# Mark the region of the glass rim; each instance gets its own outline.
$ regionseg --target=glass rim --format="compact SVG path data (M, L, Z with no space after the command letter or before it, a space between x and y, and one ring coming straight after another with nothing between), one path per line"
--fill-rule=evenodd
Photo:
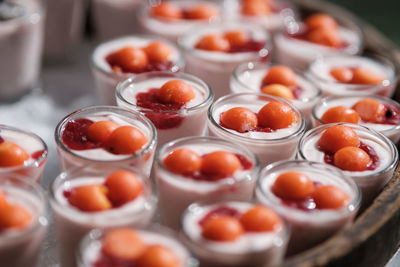
M156 147L157 139L157 131L155 127L151 121L141 113L127 109L122 107L112 106L89 106L75 111L65 116L56 126L54 135L57 146L70 155L80 159L94 163L117 163L122 161L131 160L145 155L150 152ZM75 152L67 147L62 141L62 131L67 122L69 122L72 116L78 115L83 112L87 112L90 111L100 111L115 113L119 116L119 112L129 113L134 117L130 117L125 115L122 115L130 119L138 117L144 121L144 125L149 128L153 135L151 140L146 144L144 148L138 151L133 154L129 154L123 158L108 160L101 160L88 158L75 153Z
M204 107L208 105L214 99L214 94L210 86L206 82L199 78L193 75L185 73L178 72L176 73L164 71L153 71L155 72L144 73L130 77L122 81L117 85L116 90L116 98L121 101L125 104L131 107L140 112L155 112L149 108L144 108L137 105L129 101L123 96L123 92L130 86L135 84L138 79L145 77L145 80L153 78L167 77L176 78L184 80L189 80L197 84L204 89L204 91L208 93L208 96L200 103L194 106L190 107L184 107L178 110L167 110L157 111L157 113L173 113L177 114L191 112L195 111ZM151 76L147 78L146 76Z
M237 93L233 94L229 94L222 97L212 103L208 110L208 120L212 125L214 127L221 131L229 136L241 141L246 141L246 142L267 144L273 142L282 141L294 138L300 135L304 132L305 128L305 119L302 113L295 106L284 99L264 94L258 93ZM213 115L214 107L222 102L229 100L236 97L240 97L241 96L249 96L265 98L269 98L274 101L281 102L288 105L297 115L300 120L299 126L297 130L289 135L283 137L275 138L257 138L257 139L249 137L239 135L231 132L217 123L214 119Z
M33 3L37 5L32 8L33 9L27 8L27 12L21 16L16 18L4 21L2 21L2 23L7 24L13 23L16 21L24 22L25 21L29 21L32 17L33 16L37 14L41 16L43 16L47 8L44 2L44 0L35 0L31 2L35 2ZM15 3L21 6L20 1L10 0L7 2ZM41 17L40 19L42 20L45 18Z

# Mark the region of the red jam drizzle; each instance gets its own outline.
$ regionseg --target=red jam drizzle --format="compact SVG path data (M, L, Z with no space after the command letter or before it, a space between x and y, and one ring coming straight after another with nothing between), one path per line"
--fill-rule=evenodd
M231 216L238 219L240 218L241 214L239 211L231 207L225 206L220 206L210 211L201 219L198 222L200 226L204 226L205 222L209 220L210 219L221 216Z
M359 148L365 151L369 156L371 160L367 166L367 169L365 170L375 170L379 165L380 161L379 157L374 149L370 146L362 142L360 142ZM324 153L324 162L326 163L334 166L334 153L329 153L318 149Z
M317 209L316 203L315 203L314 199L310 196L306 198L298 201L284 200L283 199L281 200L283 204L289 207L297 209L308 212ZM314 181L313 183L315 188L316 188L322 185L321 183L317 182Z
M236 53L253 52L257 52L264 48L266 46L266 42L264 41L260 41L250 40L245 44L241 46L231 46L227 53Z
M0 135L0 143L3 143L4 141L4 140Z
M115 59L115 55L116 54L112 53L105 57L106 62L110 65L114 72L119 73L133 73L137 74L142 73L156 71L170 71L175 64L171 61L165 61L161 62L153 61L149 60L148 64L145 67L133 69L127 69L122 66L118 65L118 61Z
M384 104L386 110L385 115L382 119L378 120L377 123L382 124L395 125L399 125L400 123L400 110L395 107L392 105L388 104Z
M87 131L88 127L94 123L94 122L88 119L83 118L79 118L68 122L66 125L62 134L62 140L65 145L69 148L75 150L84 150L93 149L101 147L101 144L88 140L87 135Z
M93 264L94 267L133 267L137 266L134 262L126 260L116 258L108 256L103 253L101 253L99 257Z
M184 118L177 115L172 111L177 111L181 109L185 104L167 104L160 102L157 96L159 89L155 88L151 88L146 92L138 93L136 96L136 105L143 108L151 109L143 112L147 118L151 120L157 129L169 129L179 127L182 122L183 122Z

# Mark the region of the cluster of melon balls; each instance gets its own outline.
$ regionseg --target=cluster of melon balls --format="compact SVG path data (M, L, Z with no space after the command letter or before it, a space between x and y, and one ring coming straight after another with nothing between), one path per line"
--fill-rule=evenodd
M134 73L139 71L143 69L151 62L164 62L168 61L171 56L173 52L170 46L164 42L158 41L154 41L143 47L126 46L114 52L107 57L107 61L111 66L114 72L121 73L121 72L128 73Z
M199 39L195 45L196 49L211 51L218 52L227 52L231 50L231 48L238 48L245 47L251 40L251 36L246 31L238 30L233 30L220 33L215 33L207 34L203 36Z
M338 24L334 18L328 15L324 14L315 14L308 17L304 22L305 26L305 38L309 41L317 44L331 47L336 48L340 48L342 44L341 36L340 35L339 28Z
M191 20L206 20L210 19L219 15L219 10L213 6L206 3L202 3L195 5L191 7L187 7L183 8L176 4L171 2L165 2L165 1L153 6L152 6L150 10L150 14L156 17L161 18L172 20L180 20L184 19Z
M326 123L344 122L357 124L361 120L365 122L378 123L385 118L387 109L383 104L376 100L371 98L364 98L355 103L351 108L341 105L332 107L325 111L321 118L322 121Z
M361 67L335 67L330 70L330 75L335 78L335 80L341 83L358 84L368 85L372 85L381 83L384 79L384 78L377 74L369 70L365 69Z
M276 65L269 68L262 81L261 90L262 93L279 97L287 99L295 99L296 97L293 92L292 88L297 85L296 76L295 72L290 68L286 66L282 65Z

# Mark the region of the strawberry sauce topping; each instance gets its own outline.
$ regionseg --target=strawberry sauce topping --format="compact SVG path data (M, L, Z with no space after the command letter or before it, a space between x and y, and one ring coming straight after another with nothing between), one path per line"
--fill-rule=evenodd
M135 267L136 265L135 263L127 260L120 259L106 255L103 253L101 253L99 257L93 264L94 267Z
M85 150L99 148L101 147L101 144L90 141L87 136L87 131L88 127L94 123L94 122L88 119L80 118L68 122L66 125L64 130L62 134L62 140L65 145L69 148L75 150Z
M381 124L398 125L400 124L400 110L399 110L395 107L389 104L384 104L386 110L385 115L382 119L377 122L377 123Z
M238 219L240 218L241 213L237 210L233 208L226 206L220 206L210 211L198 222L200 226L203 226L207 220L220 216L229 216L234 217Z

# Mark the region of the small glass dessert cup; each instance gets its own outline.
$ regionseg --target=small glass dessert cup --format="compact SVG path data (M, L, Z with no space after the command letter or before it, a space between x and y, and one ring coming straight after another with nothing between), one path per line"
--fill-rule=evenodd
M256 205L250 202L236 201L228 201L216 203L195 203L189 206L183 215L181 220L183 240L199 260L201 266L279 266L282 262L290 232L288 225L283 219L272 210L262 205Z
M115 90L118 83L130 77L135 76L141 73L156 71L166 71L177 72L182 70L184 66L184 59L182 54L176 46L170 42L157 37L136 35L122 37L104 42L97 46L94 50L91 56L91 67L95 82L97 93L101 104L116 105L115 94Z
M205 134L207 123L207 110L213 99L213 93L209 86L204 82L196 77L183 73L159 72L154 72L137 75L124 81L117 86L117 104L122 107L139 112L152 121L156 128L158 133L158 145L160 146L175 139L188 136L201 136ZM186 88L188 85L191 96L183 102L175 102L171 92L171 98L166 101L161 99L160 92L164 90L170 92L167 86L179 87L174 85L177 81ZM179 98L183 97L183 93L188 91L184 90L174 95Z
M167 229L156 225L146 229L118 228L107 231L103 231L96 229L90 232L81 242L77 255L78 267L95 267L101 264L116 262L121 263L127 263L123 266L136 266L141 267L160 266L193 267L198 266L196 259L192 257L188 250L176 237L174 233ZM115 250L109 245L118 243L126 248L126 252L131 252L131 257L122 259L123 255L119 252Z
M1 59L0 66L1 71L0 78L0 100L14 100L26 93L35 86L38 81L40 72L44 21L44 10L42 0L11 0L0 2L0 12L1 20L0 29L1 33L0 38L0 55Z
M240 22L257 24L261 26L270 33L274 33L284 28L287 22L295 19L297 11L293 5L286 1L278 0L253 1L249 0L235 0L227 3L226 17L229 20Z
M216 98L229 94L229 83L230 75L237 66L246 62L255 61L268 62L271 50L272 42L268 33L258 25L250 24L221 24L200 28L186 35L179 40L179 44L184 51L186 62L186 66L185 71L202 79L210 85Z
M277 161L292 159L296 156L297 144L305 130L305 121L304 117L297 108L283 99L258 93L242 93L240 94L233 94L220 98L211 105L208 112L208 127L209 135L228 140L236 144L241 144L254 152L258 157L262 167ZM232 126L240 126L239 124L243 123L243 129L236 129L221 121L223 114L234 109L246 110L244 113L251 113L246 117L253 119L249 122L231 120ZM260 125L261 119L257 118L266 105L264 118L271 118L271 122L285 122L291 120L287 125L280 125L275 130L275 125ZM280 110L274 114L269 114L268 110L273 111L268 107L272 105L284 110L281 115ZM243 114L236 117L245 117ZM269 124L269 121L264 122Z
M0 180L3 176L16 175L21 175L33 181L40 183L43 175L44 166L45 166L48 153L47 145L40 137L33 133L21 130L20 129L0 124Z
M141 169L146 175L150 174L157 141L157 132L152 123L142 114L117 107L107 106L94 106L75 111L68 115L60 121L55 130L55 138L61 166L61 170L65 171L78 166L84 166L88 164L95 163L106 165L112 165L117 164L134 167ZM91 135L89 127L97 123L100 127L92 130L99 132L99 136L104 133L104 137L97 139L95 133ZM114 131L121 131L123 129L129 133L119 133Z
M306 70L309 64L318 58L323 56L354 55L361 54L363 43L361 31L357 25L350 21L344 21L336 22L334 18L324 14L315 14L308 17L304 23L291 21L287 24L287 28L274 36L274 58L278 63L290 66L300 70Z
M46 59L53 60L62 59L66 59L69 53L75 45L77 45L81 38L85 27L84 22L86 7L86 0L60 0L56 1L50 0L46 0L46 16L45 29L44 52Z
M132 34L136 34L140 32L140 26L138 22L138 15L140 8L141 0L93 0L91 4L92 12L92 21L96 36L101 40L106 40L117 37Z
M319 58L310 65L306 74L315 84L321 88L323 96L369 95L378 95L390 97L393 95L397 82L397 77L392 63L384 58L378 57L345 56L334 56Z
M149 177L134 169L129 169L122 166L114 165L92 164L62 173L55 179L50 188L50 201L56 227L56 234L59 245L61 265L67 267L75 267L75 251L78 247L81 240L89 231L96 228L107 229L118 227L145 227L151 223L156 207L156 200Z
M192 203L206 199L212 201L219 201L228 199L241 200L251 200L255 184L255 178L259 169L259 163L257 157L245 147L218 138L210 137L190 137L176 140L161 147L157 152L155 170L159 202L161 221L163 224L174 229L179 229L180 217L186 208Z
M302 160L293 160L291 161L283 161L272 164L263 169L260 174L255 194L258 201L265 205L271 206L281 216L290 224L291 234L288 245L288 255L292 255L316 245L320 243L352 223L355 216L359 208L361 199L361 194L360 190L354 181L337 168L321 163ZM325 199L320 197L322 191L325 197ZM293 184L293 188L289 187ZM327 202L326 198L330 198Z
M274 77L274 81L270 82L267 85L264 80L270 69L278 70L284 68L285 70L289 70L286 66L278 65L273 65L254 62L248 62L237 67L232 74L230 80L231 93L239 93L254 92L259 93L265 91L266 94L272 95L284 98L300 110L306 119L306 125L310 125L311 111L312 107L320 100L321 90L318 88L304 76L298 72L291 71L289 76L294 78L294 82L285 82L282 77L280 81ZM275 85L282 85L286 87L284 88ZM269 87L265 86L273 85Z
M222 6L220 1L190 0L179 0L177 1L165 1L156 3L152 5L148 3L144 3L139 13L139 18L138 19L144 31L153 35L161 36L174 42L177 42L179 38L197 27L215 23L221 21Z
M2 266L22 267L31 266L35 266L40 253L40 249L45 236L48 223L47 216L47 203L45 194L38 184L34 183L25 177L11 174L0 178L1 202L1 210L0 223L1 227L0 240L0 261Z
M350 95L348 96L332 96L324 98L313 107L312 114L312 121L313 127L327 123L345 122L352 123L357 123L379 132L386 136L396 145L400 139L400 104L390 98L372 95L370 96Z
M361 189L363 198L362 207L367 207L392 177L398 162L399 157L398 152L394 144L386 137L382 134L366 127L360 125L347 123L333 123L321 125L310 130L304 134L299 143L297 158L325 163L341 168L344 173L352 178Z

